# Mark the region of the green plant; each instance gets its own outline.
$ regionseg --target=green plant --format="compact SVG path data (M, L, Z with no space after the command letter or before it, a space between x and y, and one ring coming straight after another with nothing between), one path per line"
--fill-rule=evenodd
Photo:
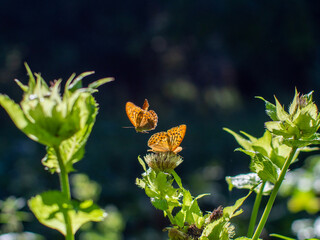
M142 188L150 199L154 207L163 211L170 221L172 226L167 228L169 238L175 240L189 240L194 239L205 240L232 239L235 234L235 229L230 220L241 213L240 207L251 192L256 192L256 197L246 237L241 237L236 239L258 239L266 223L281 185L290 165L297 160L299 153L305 151L313 151L318 149L310 146L320 144L320 136L317 132L320 126L320 117L317 107L312 100L312 92L302 96L295 90L295 95L287 113L275 97L276 104L271 103L260 97L265 102L267 115L272 119L265 123L266 130L262 138L256 138L244 132L240 135L229 129L225 128L226 132L231 133L242 148L235 149L244 153L250 157L250 173L225 177L230 189L234 188L247 189L251 190L248 195L236 201L235 205L224 208L220 207L205 214L200 209L197 200L208 194L193 197L189 191L183 188L181 179L174 170L182 161L182 157L175 153L174 149L159 147L159 144L166 144L170 146L176 138L167 133L166 139L156 143L154 147L147 142L154 152L145 156L144 161L139 157L139 161L144 171L141 178L136 180L137 185ZM261 200L263 196L268 196L268 201L256 227ZM285 239L291 239L274 233L274 237ZM156 137L151 137L152 141ZM149 166L148 170L145 163Z
M0 94L0 104L7 112L16 126L31 139L46 146L47 154L42 160L42 164L52 173L57 173L60 179L61 191L48 191L31 198L28 202L29 207L40 222L48 227L55 229L62 233L67 240L73 240L75 232L85 223L91 221L101 221L105 215L104 211L94 204L92 200L78 201L72 199L71 197L68 174L74 170L73 165L82 159L85 145L93 127L98 110L98 106L92 95L97 89L101 85L114 80L110 78L101 79L90 84L86 88L82 87L82 79L87 76L93 74L93 72L86 72L79 75L72 74L65 84L63 96L60 93L62 79L53 81L49 87L40 74L33 74L27 64L25 64L29 77L28 85L24 85L20 81L15 80L24 93L22 101L18 104L5 95Z

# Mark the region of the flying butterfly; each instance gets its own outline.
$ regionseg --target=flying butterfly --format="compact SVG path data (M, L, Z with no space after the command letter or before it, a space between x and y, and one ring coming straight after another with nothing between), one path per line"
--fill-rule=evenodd
M136 132L140 132L147 133L147 132L156 128L158 120L158 117L156 113L152 110L148 110L149 106L148 100L146 98L142 107L143 108L141 108L137 106L133 103L131 102L127 102L126 105L126 113L130 121L133 125L136 131Z
M180 145L185 135L186 131L186 125L183 124L176 127L174 127L166 131L153 134L148 141L148 145L151 149L147 150L149 151L156 152L172 152L176 154L182 150L182 146L181 148Z

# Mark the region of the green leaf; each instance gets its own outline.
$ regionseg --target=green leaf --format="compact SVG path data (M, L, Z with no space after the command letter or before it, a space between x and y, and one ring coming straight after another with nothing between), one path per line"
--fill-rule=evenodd
M27 73L29 77L29 81L28 83L29 89L33 90L36 84L35 79L30 68L26 62L24 64L27 71Z
M290 103L289 112L290 115L294 115L297 111L299 107L299 92L298 94L296 87L295 90L295 95L293 100L291 104Z
M142 166L144 171L146 172L147 171L145 163L141 158L142 157L138 156L138 160L141 166Z
M94 74L94 71L87 71L89 72L85 72L76 77L73 81L70 81L70 85L67 85L67 87L70 92L74 92L79 89L82 88L82 79L86 77L87 76Z
M252 188L257 194L260 190L260 188L262 181L256 173L249 173L245 174L241 174L236 176L227 176L226 178L226 182L227 182L229 187L229 191L231 191L233 187L240 189L247 189L251 190ZM264 195L268 195L271 191L273 189L273 185L271 185L268 181L264 188L263 193Z
M240 238L236 238L235 240L251 240L253 238L242 237L238 237Z
M276 102L276 110L277 118L281 121L288 121L290 119L289 114L285 111L276 97L274 97Z
M84 147L92 130L95 120L97 113L97 107L95 107L95 101L90 95L88 99L85 100L94 101L91 103L93 107L86 111L86 107L78 105L74 107L74 111L79 111L79 116L75 116L75 118L83 118L79 120L84 122L82 128L69 138L61 142L60 146L59 146L61 157L65 166L67 173L74 171L73 164L79 161L83 158L85 151ZM56 172L60 172L58 161L53 147L47 147L47 155L43 158L42 162L44 166L48 168L52 173Z
M96 89L97 88L104 84L115 80L113 79L115 78L110 77L106 78L100 79L88 85L88 88Z
M288 237L278 234L270 234L270 236L275 237L282 239L289 240L296 240L293 238Z
M66 236L65 216L69 214L70 221L71 221L73 234L75 234L80 227L84 224L90 221L98 222L103 220L105 216L105 212L96 205L90 200L88 200L81 202L68 200L61 192L57 191L48 191L34 197L29 200L28 204L30 208L39 221L46 226L57 230Z
M17 84L24 92L28 92L29 91L29 87L28 86L21 83L18 79L14 79L14 80Z
M29 124L29 122L24 115L24 114L20 106L17 104L6 95L0 94L0 103L1 105L6 111L9 115L16 126L19 129L23 131Z
M8 96L0 94L0 104L6 111L18 129L19 129L24 133L30 138L35 141L39 142L46 145L51 145L52 143L53 142L58 143L46 130L34 124L27 119L19 105L12 101Z
M257 96L256 98L263 100L265 103L266 110L266 114L274 121L278 121L279 120L277 116L276 107L275 105L266 100L262 97Z
M277 181L280 170L269 158L260 154L257 154L252 160L250 167L251 171L252 171L258 174L259 177L264 181L271 181L269 182L274 183Z
M173 176L179 187L183 190L185 188L183 188L181 179L178 175L174 170L170 170L172 171L170 172Z
M166 199L159 199L151 198L151 202L153 206L157 209L164 211L166 211L168 208L168 203Z
M252 150L252 143L248 140L242 137L242 136L227 128L223 128L223 130L227 131L229 133L234 136L235 140L237 141L240 146L241 146L246 150Z
M143 189L145 189L146 185L146 182L142 179L136 178L136 185Z
M56 154L53 147L47 147L46 150L47 150L47 154L45 156L41 161L42 163L46 168L46 170L50 171L51 174L56 173L54 172L60 173L60 169Z
M243 212L240 210L238 210L247 198L248 198L252 191L250 191L246 196L239 199L236 202L233 206L229 206L224 208L223 211L223 216L228 218L230 219L234 217L239 215L239 214Z

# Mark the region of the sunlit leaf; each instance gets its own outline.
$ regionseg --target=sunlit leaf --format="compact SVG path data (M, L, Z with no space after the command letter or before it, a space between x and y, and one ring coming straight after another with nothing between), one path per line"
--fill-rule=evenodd
M296 240L293 238L288 237L278 234L270 234L270 236L275 237L280 239L289 240Z
M279 120L277 116L276 107L275 105L266 100L262 97L257 96L256 98L263 100L265 102L266 112L269 117L274 121L278 121Z
M252 171L258 174L259 177L264 181L271 181L269 182L274 183L277 181L280 171L279 167L278 167L267 157L260 154L257 154L252 160L250 167L251 171Z
M231 191L233 187L240 189L247 189L251 190L252 188L257 194L260 190L260 186L261 188L262 181L256 173L249 173L247 174L242 174L235 176L227 176L226 178L226 182L227 182L229 187L229 191ZM264 195L268 195L271 191L273 189L273 185L271 185L268 181L264 187L263 192Z
M240 146L241 146L246 150L252 150L252 143L248 140L242 137L242 136L227 128L223 128L223 130L227 131L229 133L234 136L235 140L237 141Z
M73 201L68 200L61 192L57 191L48 191L34 197L29 200L28 204L30 208L39 221L43 224L49 227L57 230L66 236L66 231L65 216L68 215L71 221L72 229L74 235L80 227L85 223L91 221L97 222L102 220L105 216L105 212L96 205L90 200L80 202L72 200Z
M114 78L112 78L108 77L110 78L106 78L100 79L99 80L92 82L94 83L89 84L88 87L89 88L95 89L106 83L113 81L114 81Z

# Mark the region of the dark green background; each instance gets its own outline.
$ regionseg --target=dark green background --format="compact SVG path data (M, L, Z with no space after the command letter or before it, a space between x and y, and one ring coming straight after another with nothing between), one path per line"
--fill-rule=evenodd
M135 186L135 179L142 171L137 160L137 155L145 155L147 148L146 143L151 134L136 134L133 129L122 128L130 125L123 108L128 100L142 106L144 98L148 98L151 108L158 112L159 122L156 131L162 131L183 123L187 124L187 133L182 143L184 163L176 169L183 179L185 185L194 195L210 191L212 195L200 201L203 210L211 210L219 205L232 204L238 197L246 195L245 191L235 191L228 193L224 176L248 172L248 158L239 152L232 152L237 146L232 137L223 131L221 127L228 127L236 131L243 130L260 138L264 131L263 122L269 120L264 113L264 103L253 96L262 96L273 102L274 93L284 105L288 106L296 88L303 94L315 89L315 101L319 100L320 67L320 2L316 0L253 1L247 0L233 1L229 0L139 1L93 1L79 0L35 1L0 0L0 91L20 102L22 93L14 83L14 77L26 83L27 77L23 64L25 60L34 72L41 72L47 82L58 78L66 79L74 72L79 73L90 70L97 71L93 77L89 77L88 82L103 77L115 77L116 81L103 86L95 96L100 105L99 115L86 149L85 158L75 166L79 172L87 173L90 178L100 183L103 189L99 203L102 207L109 203L116 205L123 214L127 223L123 239L166 239L160 230L168 224L164 219L161 212L154 210L144 192ZM0 110L0 199L12 195L28 198L42 191L58 188L58 177L43 170L40 160L45 154L44 147L34 143L17 130L5 112ZM290 226L293 216L286 211L285 201L280 200L272 213L267 231L290 235ZM43 234L49 239L62 239L59 234L42 226L35 221L25 225L25 229ZM253 199L250 198L244 208L245 212L237 223L238 235L245 234L246 225Z

